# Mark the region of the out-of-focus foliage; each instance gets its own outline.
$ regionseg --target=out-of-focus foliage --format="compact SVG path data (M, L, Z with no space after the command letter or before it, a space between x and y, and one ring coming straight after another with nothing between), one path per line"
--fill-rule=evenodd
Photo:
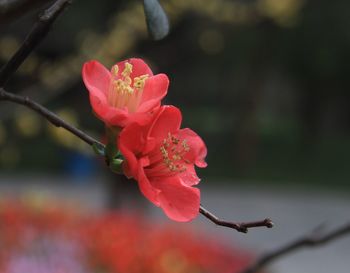
M28 94L56 110L72 108L79 126L100 135L103 130L91 113L88 104L87 96L80 79L80 72L83 61L96 58L107 66L127 57L136 56L146 58L156 72L166 72L171 80L168 102L179 105L184 111L184 123L200 133L208 143L209 150L208 161L210 167L202 173L215 176L232 177L250 180L305 182L330 182L334 185L345 185L350 177L346 164L350 159L350 135L349 78L347 74L350 59L349 10L350 2L346 0L327 1L293 0L252 0L248 1L210 0L166 0L160 1L169 17L172 28L169 36L161 42L149 41L141 1L108 1L101 7L99 2L88 0L83 5L76 3L63 15L41 47L25 62L16 79L9 83L9 88ZM56 170L63 165L60 155L51 161L40 159L50 151L57 154L51 146L55 142L68 148L86 146L77 144L67 134L47 133L53 137L49 141L41 137L39 146L36 133L46 134L47 126L32 118L22 121L20 112L4 105L0 112L5 133L0 134L0 164L8 169L21 167ZM23 24L19 21L9 27L8 31L3 28L0 38L0 58L3 63L22 40L30 18ZM42 147L33 163L28 145ZM14 133L23 141L21 145L13 137ZM32 127L23 124L33 123L33 132L27 132Z
M66 205L50 203L41 198L40 200L32 199L21 201L2 200L0 204L0 271L4 273L26 272L31 273L37 272L56 273L60 272L73 273L103 272L108 273L183 273L187 272L206 273L213 273L238 272L249 264L252 256L243 250L229 247L217 238L209 238L203 233L188 228L182 229L169 225L162 225L154 221L150 222L137 213L116 212L102 212L91 215Z

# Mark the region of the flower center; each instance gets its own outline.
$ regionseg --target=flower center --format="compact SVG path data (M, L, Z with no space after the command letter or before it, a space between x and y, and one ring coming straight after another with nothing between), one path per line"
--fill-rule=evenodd
M120 76L118 76L119 69L118 65L112 66L112 76L108 93L108 101L111 106L121 109L127 108L129 112L136 112L141 100L144 87L145 83L149 76L148 74L139 76L132 79L130 76L132 72L133 65L127 62Z
M187 152L189 152L190 148L188 144L187 143L186 139L181 140L176 137L170 133L169 132L167 138L164 139L161 146L160 147L160 151L162 155L163 162L171 172L182 172L186 171L186 165L184 164L189 164L190 162L186 159L184 157Z

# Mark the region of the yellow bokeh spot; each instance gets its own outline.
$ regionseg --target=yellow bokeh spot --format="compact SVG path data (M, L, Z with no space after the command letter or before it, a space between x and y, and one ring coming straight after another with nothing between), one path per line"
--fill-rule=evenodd
M19 66L18 72L25 75L32 74L33 74L34 70L37 68L39 63L38 58L33 55L32 55L28 57L20 67Z
M9 36L5 36L0 39L0 58L6 60L10 58L15 52L18 48L19 47L19 43L15 37Z
M48 201L52 201L52 196L50 196L49 192L44 191L41 189L39 190L36 189L32 190L27 190L24 195L21 196L21 200L26 206L34 211L39 211L43 208L47 208Z
M70 132L63 128L58 127L54 126L50 123L48 123L48 131L51 136L58 144L70 149L77 150L84 153L88 154L92 154L92 148L79 138ZM58 111L57 114L65 121L75 127L79 127L78 117L76 112L71 109L65 108ZM93 135L89 132L85 132L89 135Z
M284 26L290 26L294 24L299 13L304 4L304 0L259 0L257 3L258 10L264 15L271 18L281 25Z
M162 271L172 273L185 273L189 272L188 269L188 261L186 257L179 251L175 249L171 249L163 253L163 254L160 258L160 265L163 270L160 271Z
M74 148L74 147L77 142L77 137L73 135L73 134L62 128L53 126L51 123L48 123L48 128L49 132L55 141L61 145L62 145L68 148ZM62 109L56 113L64 120L73 126L77 126L78 124L78 119L76 114L74 110L68 109Z
M33 137L39 134L41 127L41 120L39 116L35 113L29 110L24 110L16 114L15 123L15 127L20 134L25 137Z

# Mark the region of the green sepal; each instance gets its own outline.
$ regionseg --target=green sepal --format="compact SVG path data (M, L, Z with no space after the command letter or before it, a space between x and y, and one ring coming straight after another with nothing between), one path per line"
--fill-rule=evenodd
M117 158L114 159L110 161L110 165L109 166L111 170L115 173L119 174L123 174L122 163L123 163L123 159Z
M105 152L105 156L110 163L117 157L121 154L117 148L116 141L117 143L117 137L119 134L121 129L117 127L106 127L107 143Z
M105 145L96 142L92 144L93 152L94 150L95 154L102 156L105 156Z

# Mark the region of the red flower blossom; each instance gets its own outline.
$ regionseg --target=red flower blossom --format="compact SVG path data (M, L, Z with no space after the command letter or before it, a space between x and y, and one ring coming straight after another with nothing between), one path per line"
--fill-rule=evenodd
M159 107L161 99L166 95L169 81L165 74L154 75L148 66L143 60L133 58L126 61L120 62L113 66L110 72L103 65L96 61L90 61L84 64L82 71L83 81L90 94L90 102L96 115L109 126L123 127L132 122L145 123L151 112Z
M138 182L139 187L142 193L153 203L157 206L161 207L169 218L178 221L188 221L194 218L198 215L200 202L200 193L198 189L191 186L198 184L199 180L194 169L194 165L201 167L207 167L204 159L207 152L205 144L197 134L188 128L180 129L181 121L182 117L180 111L176 107L170 106L163 106L155 115L153 120L146 125L132 124L128 126L120 133L118 146L120 150L125 158L124 169L124 173L129 177L135 178Z

